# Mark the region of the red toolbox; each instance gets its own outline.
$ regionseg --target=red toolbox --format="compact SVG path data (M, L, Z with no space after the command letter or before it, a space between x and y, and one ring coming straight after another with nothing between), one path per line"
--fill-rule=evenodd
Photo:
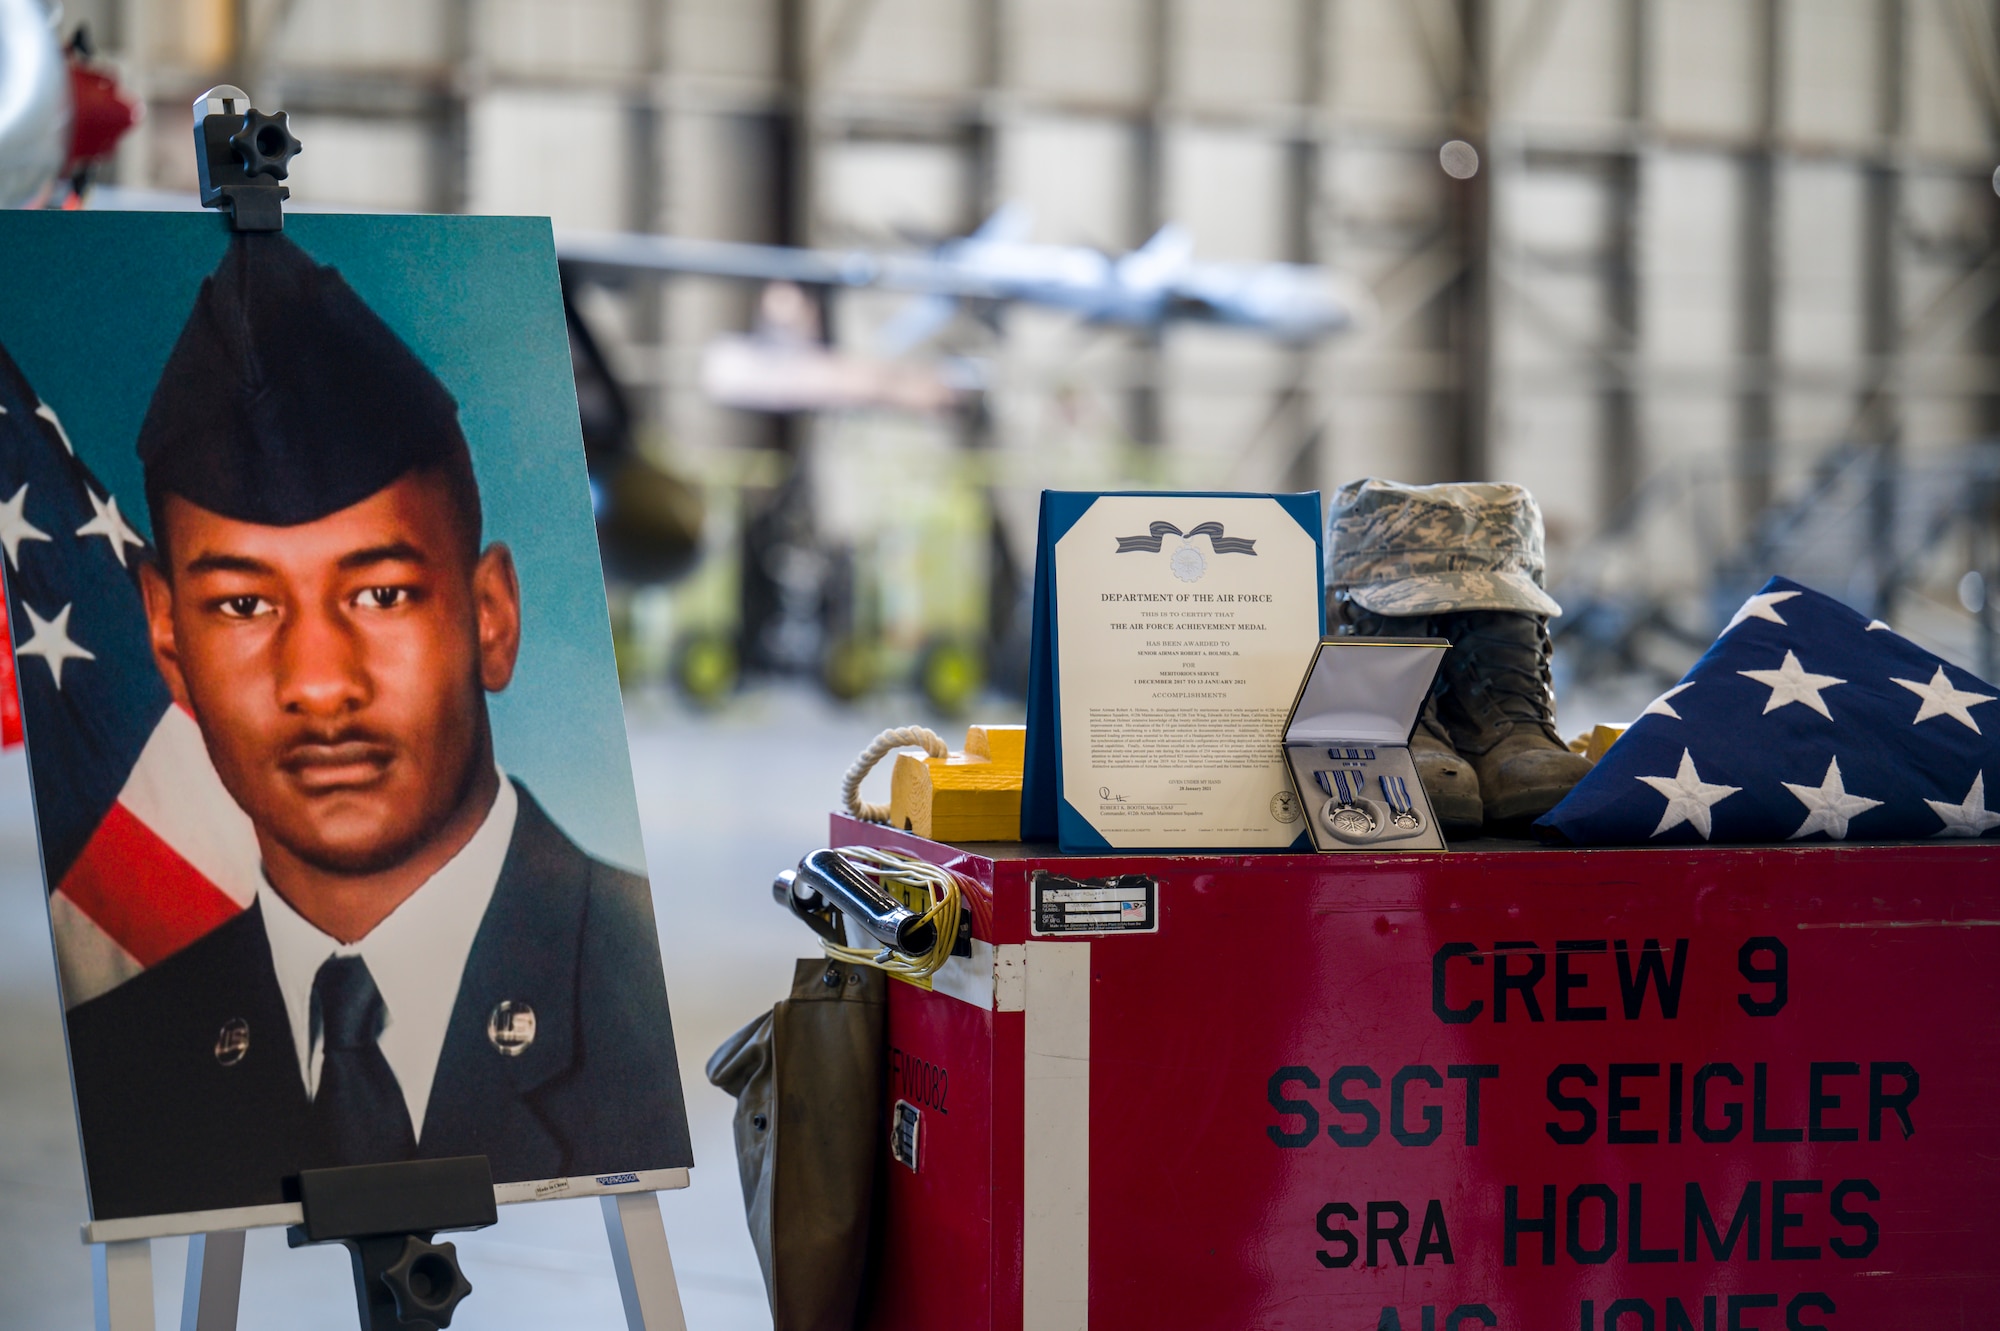
M2000 1328L2000 846L1982 844L1584 850L1474 849L1445 854L1062 857L1033 846L953 848L836 815L830 844L901 847L976 881L974 957L954 960L932 989L892 985L890 1082L900 1162L889 1166L881 1263L865 1325L892 1328L1311 1328L1315 1331L1766 1331Z

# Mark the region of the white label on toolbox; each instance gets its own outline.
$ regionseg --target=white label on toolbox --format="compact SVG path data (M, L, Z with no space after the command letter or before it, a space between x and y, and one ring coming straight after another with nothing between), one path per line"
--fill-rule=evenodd
M1144 875L1125 875L1114 878L1077 880L1039 870L1032 878L1031 932L1033 936L1158 932L1157 881Z

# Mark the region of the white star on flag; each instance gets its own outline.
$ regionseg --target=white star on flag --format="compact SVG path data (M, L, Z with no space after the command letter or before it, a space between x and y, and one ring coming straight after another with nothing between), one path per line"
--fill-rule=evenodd
M29 640L15 648L17 657L40 656L49 664L57 689L61 688L62 667L66 659L96 660L94 654L76 643L69 637L68 626L72 605L66 604L52 620L45 620L23 601L22 606L30 620L33 632Z
M1836 758L1831 759L1821 784L1818 788L1786 782L1782 783L1809 811L1805 820L1790 838L1797 839L1822 830L1833 840L1845 840L1850 820L1861 813L1881 805L1883 801L1848 794L1845 790Z
M60 421L52 408L44 403L37 406L35 415L47 421L55 430L66 451L74 457L74 449Z
M1756 618L1783 625L1788 625L1773 607L1801 595L1796 590L1753 594L1735 614L1718 637L1725 635L1747 619Z
M24 484L10 499L0 503L0 547L4 547L4 551L8 564L17 571L19 567L18 553L21 543L32 541L51 541L50 537L27 520L24 511L28 485Z
M1917 695L1922 701L1912 725L1937 716L1949 716L1961 722L1975 733L1983 733L1970 712L1970 707L1995 699L1994 695L1985 695L1956 689L1949 681L1941 665L1927 684L1892 676L1892 681Z
M1670 700L1685 691L1692 688L1695 684L1691 681L1679 684L1663 693L1645 708L1641 715L1661 715L1677 720L1682 719L1679 713L1670 705Z
M1892 626L1879 619L1871 619L1866 627L1865 631L1869 632L1880 631L1884 631L1893 632Z
M1925 799L1925 803L1939 816L1944 825L1936 835L1940 837L1977 837L1996 826L2000 826L2000 812L1989 811L1985 804L1982 770L1977 774L1963 803L1955 805L1945 801Z
M1688 750L1684 749L1676 775L1672 777L1641 776L1636 778L1667 798L1668 803L1660 822L1651 835L1655 837L1684 822L1690 823L1705 841L1711 837L1711 810L1714 805L1740 791L1740 787L1706 783L1701 780Z
M144 542L127 524L118 510L115 495L102 500L85 485L85 493L94 510L94 516L75 532L78 537L100 536L108 540L121 566L126 566L125 546L129 544L143 548Z
M1737 671L1738 674L1770 687L1772 692L1763 709L1764 715L1792 703L1802 703L1831 721L1831 714L1820 694L1820 690L1847 683L1843 679L1806 672L1794 652L1788 650L1779 669L1771 670Z

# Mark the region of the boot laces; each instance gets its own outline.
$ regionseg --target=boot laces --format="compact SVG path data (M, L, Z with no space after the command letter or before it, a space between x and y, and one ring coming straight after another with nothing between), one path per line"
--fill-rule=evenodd
M1523 722L1541 728L1555 739L1553 680L1549 667L1550 643L1545 625L1538 618L1499 612L1448 618L1445 629L1455 644L1445 666L1498 722ZM1532 632L1527 625L1509 621L1530 620Z
M1541 729L1553 742L1562 743L1555 725L1553 679L1549 664L1553 648L1544 622L1539 616L1501 612L1476 612L1430 616L1385 617L1342 598L1337 612L1346 632L1363 636L1445 637L1453 643L1420 717L1420 728L1448 744L1457 744L1439 712L1439 701L1457 685L1461 698L1469 698L1486 716L1486 724L1509 730L1519 722Z
M1437 695L1435 691L1427 698L1419 717L1419 728L1448 746L1452 745L1452 737L1442 721L1438 711Z

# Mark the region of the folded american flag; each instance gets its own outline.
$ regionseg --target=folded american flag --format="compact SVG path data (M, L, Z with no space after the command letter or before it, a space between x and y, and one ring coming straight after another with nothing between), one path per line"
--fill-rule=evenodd
M220 784L193 719L174 704L153 660L136 572L146 544L130 527L118 502L77 457L54 410L38 398L4 349L0 349L0 551L43 862L65 1003L71 1007L115 986L205 934L247 906L257 884L261 861L250 822Z
M1537 823L1578 845L1711 842L1729 843L1987 836L2000 829L2000 793L1986 779L2000 776L2000 691L1831 598L1783 578L1773 578L1737 612L1716 642L1678 685L1654 701L1566 799Z

